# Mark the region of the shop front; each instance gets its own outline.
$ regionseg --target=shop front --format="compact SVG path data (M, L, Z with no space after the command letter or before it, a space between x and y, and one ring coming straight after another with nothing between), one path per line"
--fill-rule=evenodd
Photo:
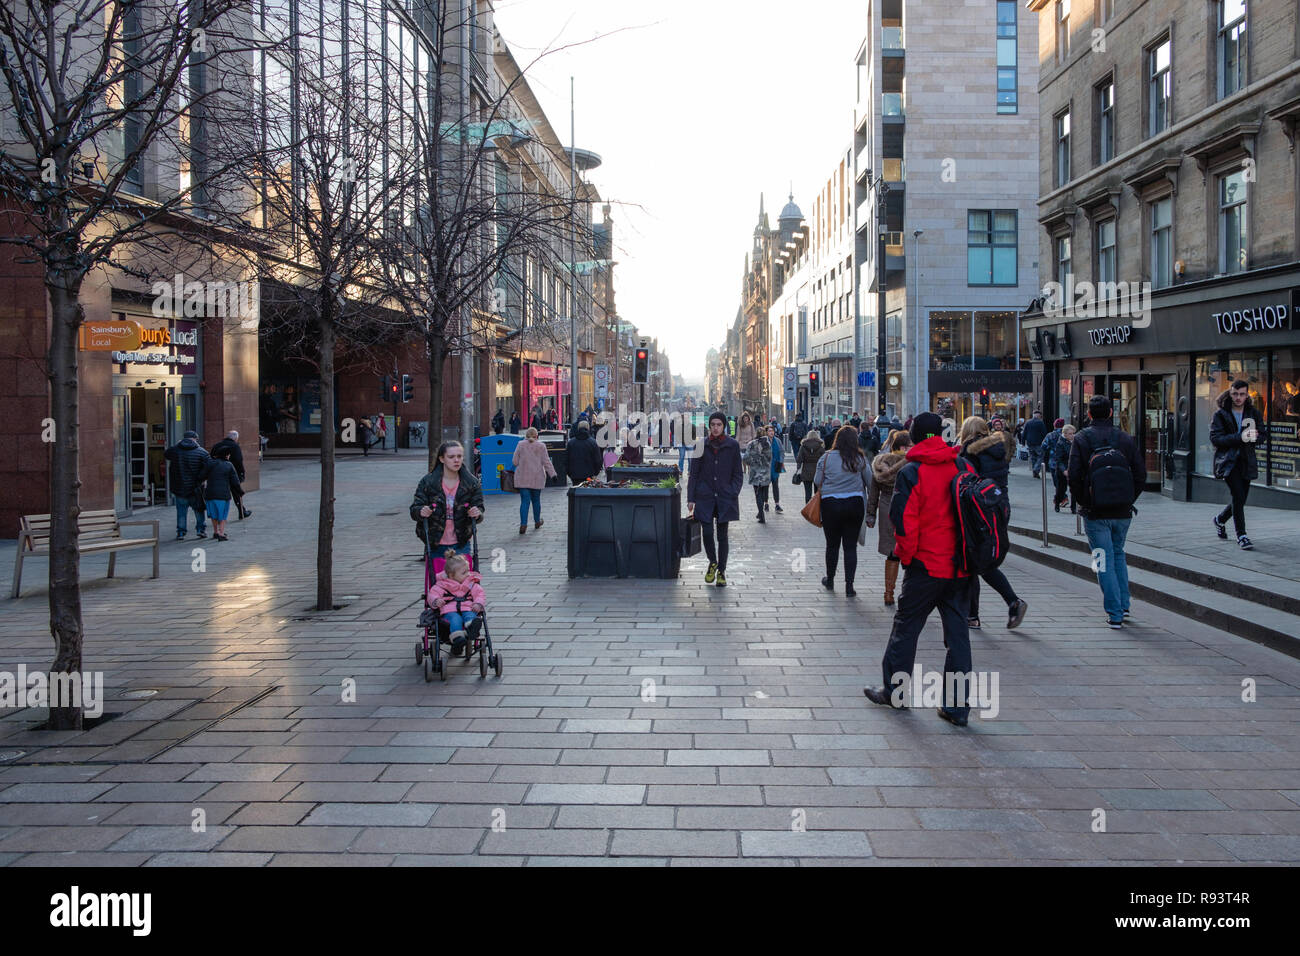
M928 315L930 365L927 384L930 395L930 409L955 421L958 427L968 417L975 415L988 419L1001 417L1009 430L1032 413L1033 378L1028 359L1018 347L1019 311L1002 309L998 310L929 310Z
M540 413L544 421L553 410L559 423L563 423L570 404L570 369L550 364L527 363L525 367L524 383L525 387L524 403L521 412L521 418L527 426L534 413Z
M115 311L109 321L87 321L82 328L79 346L85 352L112 352L113 509L120 515L130 514L134 509L168 502L170 491L164 451L190 430L200 431L199 383L202 379L201 345L196 322L161 318L137 312Z
M1145 459L1149 487L1178 500L1226 501L1223 483L1214 479L1209 427L1220 396L1238 379L1249 382L1252 402L1264 420L1258 455L1260 474L1250 503L1281 508L1300 508L1300 320L1300 276L1294 271L1269 270L1246 281L1203 283L1161 294L1146 316L1115 315L1063 321L1036 317L1026 326L1027 348L1033 354L1036 389L1049 419L1055 415L1085 426L1088 403L1094 395L1107 395L1113 403L1116 424L1134 437Z

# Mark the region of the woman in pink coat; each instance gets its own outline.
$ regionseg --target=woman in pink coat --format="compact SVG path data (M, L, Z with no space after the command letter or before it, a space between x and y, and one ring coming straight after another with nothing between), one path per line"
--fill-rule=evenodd
M521 498L519 531L521 535L526 533L530 502L533 510L536 530L542 528L544 523L540 511L542 489L546 486L547 479L556 477L556 471L551 461L546 445L538 439L538 430L530 427L526 433L526 440L518 444L512 458L515 474L515 484Z

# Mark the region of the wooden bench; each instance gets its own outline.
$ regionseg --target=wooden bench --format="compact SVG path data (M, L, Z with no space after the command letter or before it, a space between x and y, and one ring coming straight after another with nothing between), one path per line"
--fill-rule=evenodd
M144 547L153 547L153 579L159 578L159 520L119 521L113 510L83 511L77 520L79 529L78 550L81 555L109 552L108 578L114 577L116 551ZM11 599L19 596L24 557L50 556L50 537L51 515L22 516L15 565ZM128 526L151 526L153 531L152 537L134 538L123 537L121 529Z

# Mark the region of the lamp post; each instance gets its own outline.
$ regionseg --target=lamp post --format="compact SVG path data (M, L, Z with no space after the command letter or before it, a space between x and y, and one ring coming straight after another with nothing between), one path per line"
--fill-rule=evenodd
M875 216L878 235L877 272L878 297L876 382L878 401L878 414L885 415L887 408L886 378L887 372L887 343L886 326L887 296L887 265L886 260L887 216L884 206L889 189L882 173L869 179L868 188L874 191L876 196Z
M928 350L928 327L923 332L923 321L920 308L920 276L919 241L925 230L913 230L914 246L914 266L912 270L915 274L914 283L915 293L914 324L915 371L914 403L911 413L915 415L926 409L922 408L922 397L926 388L922 385L923 366L923 358Z

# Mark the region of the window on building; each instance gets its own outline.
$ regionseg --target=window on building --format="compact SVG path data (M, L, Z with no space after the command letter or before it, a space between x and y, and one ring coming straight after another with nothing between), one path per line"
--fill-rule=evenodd
M1015 0L997 0L997 112L1001 114L1015 114L1018 110L1017 15Z
M1017 286L1017 210L969 210L968 215L968 286Z
M1150 204L1150 218L1151 228L1150 245L1152 284L1155 289L1166 288L1172 284L1172 225L1173 197L1166 197Z
M142 53L141 34L143 30L141 12L135 5L127 5L124 10L122 25L122 56L124 64L121 94L123 104L138 103L144 91L141 75L141 65L139 61ZM131 109L125 116L121 130L122 156L123 161L139 148L142 132L142 123L139 112ZM128 166L123 183L123 191L139 194L143 192L142 164L137 161Z
M1114 115L1114 80L1107 80L1096 88L1097 132L1097 160L1100 165L1108 162L1115 157Z
M1058 62L1063 62L1068 58L1070 51L1070 0L1056 0L1055 10L1056 30L1057 58Z
M1232 273L1243 271L1247 268L1247 212L1246 201L1247 195L1245 171L1239 171L1218 177L1219 195L1219 272Z
M1154 136L1170 127L1172 120L1172 51L1171 40L1167 37L1147 50L1148 100L1148 136Z
M1062 187L1068 183L1071 177L1070 160L1070 141L1071 119L1070 112L1068 109L1055 117L1055 184L1057 188Z
M1096 258L1097 262L1096 277L1098 282L1117 282L1116 227L1116 221L1113 217L1098 223L1096 227Z
M1246 69L1247 59L1246 0L1218 0L1218 97L1222 98L1232 95L1243 88L1247 81Z
M1071 253L1072 241L1070 235L1062 235L1055 238L1055 277L1056 281L1063 284L1067 283L1067 277L1071 272Z

